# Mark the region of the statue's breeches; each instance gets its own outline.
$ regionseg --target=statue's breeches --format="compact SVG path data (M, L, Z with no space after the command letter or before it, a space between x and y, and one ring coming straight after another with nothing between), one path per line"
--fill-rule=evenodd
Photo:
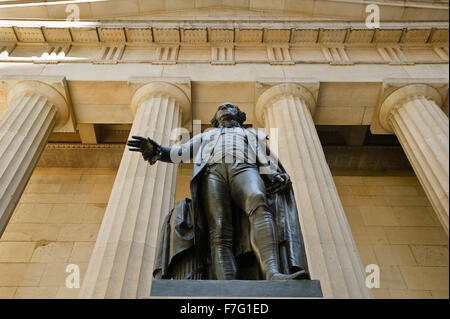
M258 168L255 164L239 163L216 163L205 168L204 174L201 178L200 185L200 190L203 213L208 225L211 250L211 254L213 265L213 274L216 279L236 279L237 269L233 254L233 229L232 218L233 210L232 201L243 211L249 216L257 210L269 211L266 199L265 188L264 182L260 176Z

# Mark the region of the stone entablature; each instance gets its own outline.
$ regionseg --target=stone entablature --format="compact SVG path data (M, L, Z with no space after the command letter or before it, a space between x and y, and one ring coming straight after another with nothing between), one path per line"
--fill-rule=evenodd
M278 0L188 0L176 1L150 0L85 0L75 2L80 14L80 19L119 19L123 17L127 19L141 19L145 17L153 19L163 19L169 17L174 20L199 19L233 16L245 20L272 17L287 20L310 19L341 19L347 21L364 21L367 16L366 6L372 3L364 0L286 0L282 1ZM412 20L429 21L448 21L448 0L386 0L384 1L373 1L380 9L383 14L380 17L381 21L408 21ZM69 17L71 7L67 10L69 4L74 4L73 2L61 1L29 1L18 0L6 2L0 6L0 18L8 19L12 16L24 19L40 19L63 20Z
M379 29L367 29L364 23L308 22L257 22L195 21L179 23L175 22L76 22L46 22L0 21L0 62L22 62L47 63L70 62L110 64L119 63L148 63L157 64L200 63L223 64L248 63L290 64L303 63L328 63L332 65L346 65L358 63L390 64L447 63L449 54L448 47L448 23L383 23Z

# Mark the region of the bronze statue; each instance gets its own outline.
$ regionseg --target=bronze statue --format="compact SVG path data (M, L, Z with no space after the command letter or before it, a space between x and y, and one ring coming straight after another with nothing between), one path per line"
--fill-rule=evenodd
M152 165L158 160L170 163L186 162L193 157L195 160L191 185L192 202L188 199L177 203L164 222L160 235L154 274L156 278L171 279L217 279L222 280L249 279L284 280L309 278L302 236L298 221L296 205L290 179L277 159L266 144L267 135L257 130L243 128L247 115L231 102L220 105L211 122L213 128L193 137L189 142L171 147L164 147L149 138L134 136L127 143L131 151L141 152L144 159ZM253 262L259 270L251 270L252 258L257 260L257 264Z

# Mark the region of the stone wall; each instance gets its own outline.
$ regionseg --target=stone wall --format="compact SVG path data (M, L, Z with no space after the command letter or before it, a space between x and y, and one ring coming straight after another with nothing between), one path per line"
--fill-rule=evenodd
M35 171L0 241L0 298L75 298L79 290L65 288L66 268L67 264L78 264L83 278L112 187L116 171L111 169L76 169L39 167ZM334 176L335 181L364 265L377 264L381 270L381 288L372 290L376 298L448 298L449 281L448 276L448 239L415 176ZM176 201L190 196L189 185L191 170L189 166L181 166L178 176Z
M79 266L82 281L93 248L114 181L116 171L105 169L74 169L52 168L37 168L34 172L8 225L0 240L0 298L76 298L80 289L68 289L65 285L66 277L70 274L65 271L68 264L75 264Z
M449 290L449 270L448 239L416 177L411 176L333 176L364 266L371 264L376 264L380 266L380 288L372 290L375 298L448 298Z

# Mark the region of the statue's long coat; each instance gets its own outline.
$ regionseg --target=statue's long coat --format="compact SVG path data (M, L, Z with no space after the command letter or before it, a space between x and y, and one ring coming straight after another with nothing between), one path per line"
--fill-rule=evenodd
M193 175L190 185L192 200L185 199L177 203L165 218L160 231L153 274L155 278L168 279L209 279L209 242L207 225L201 210L201 195L199 191L199 180L207 163L202 161L194 164ZM279 187L266 195L277 226L277 233L279 245L281 272L286 273L291 273L302 269L307 270L307 262L294 194L291 183L283 187ZM256 265L255 258L252 252L250 241L248 216L236 206L233 221L234 231L234 253L238 264L246 265L251 264ZM276 168L278 172L285 173L284 168L272 152L270 160L258 152L258 163L266 163L271 160L276 162ZM267 189L275 189L263 173L262 177L266 184ZM261 138L260 132L249 129L248 131L256 137ZM249 278L242 279L259 279L253 270ZM268 147L265 143L266 135L262 135L264 146Z

